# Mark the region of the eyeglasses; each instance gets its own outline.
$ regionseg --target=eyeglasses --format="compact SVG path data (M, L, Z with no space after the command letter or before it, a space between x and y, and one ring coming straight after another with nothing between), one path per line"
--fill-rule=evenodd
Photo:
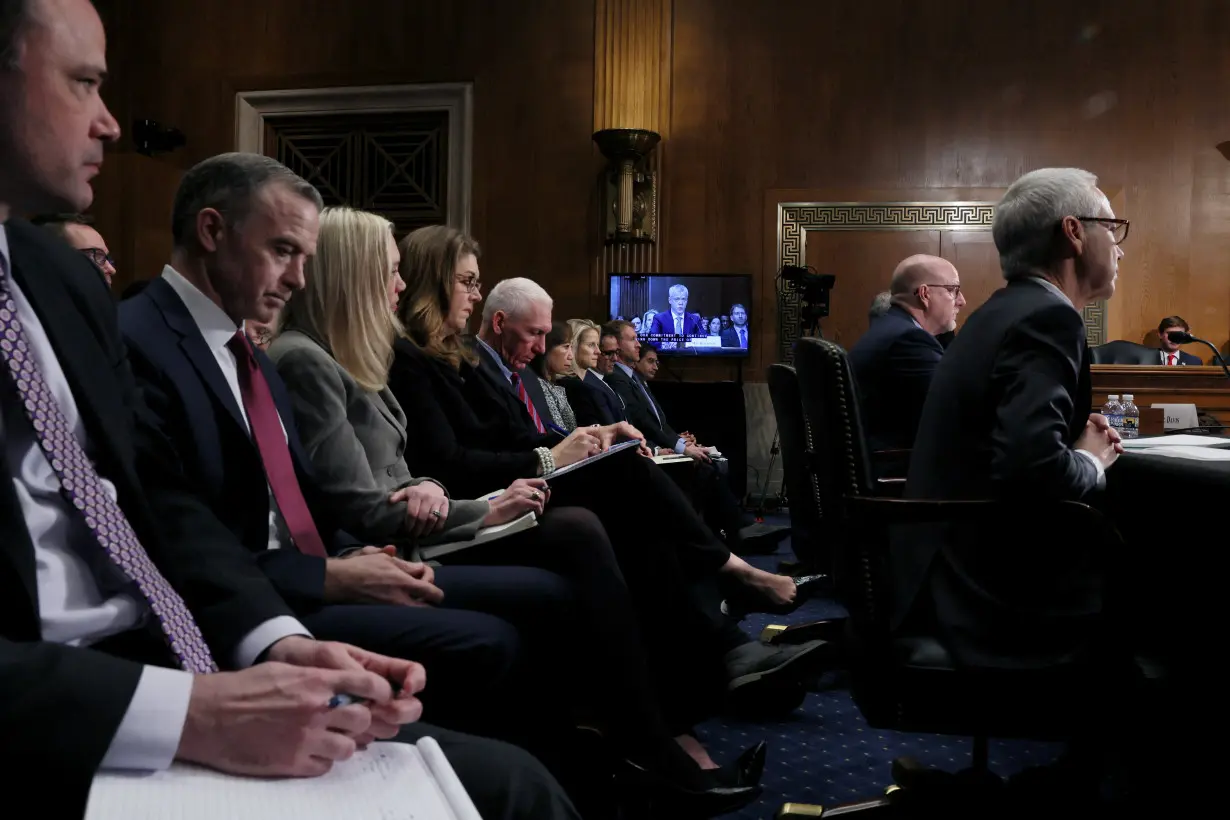
M609 351L600 351L601 355L608 357L616 357L618 354L618 349L614 349Z
M474 294L481 292L481 284L478 277L471 276L464 279L456 280L457 284L461 285L465 289L467 293Z
M1116 245L1120 244L1126 239L1129 232L1130 225L1130 221L1125 219L1118 219L1095 217L1075 217L1082 222L1093 222L1101 224L1109 230L1112 236L1112 240Z
M931 288L938 288L947 290L954 299L961 294L961 284L932 284L926 283L922 285ZM917 289L915 293L917 296Z
M108 264L116 268L113 258L107 252L99 248L85 248L80 250L81 253L91 260L92 263L101 270Z

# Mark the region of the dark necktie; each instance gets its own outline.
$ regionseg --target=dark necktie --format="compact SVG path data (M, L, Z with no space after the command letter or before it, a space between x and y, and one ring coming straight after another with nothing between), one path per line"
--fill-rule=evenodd
M660 428L662 425L662 419L655 401L649 389L646 381L638 375L633 375L641 388L649 403Z
M279 510L296 547L305 554L323 558L327 557L326 549L303 496L290 454L287 440L268 383L255 358L250 341L241 329L228 341L227 346L236 357L241 395L251 427L252 435L261 456L268 481Z
M154 564L118 504L112 500L57 402L25 338L10 289L6 259L0 254L0 345L8 370L40 446L61 484L61 493L82 515L89 530L108 557L137 587L149 605L170 647L184 670L198 674L218 671L210 650L186 604Z
M537 411L518 373L514 372L510 374L510 380L517 393L518 397L525 406L535 427L539 433L545 433L545 428Z

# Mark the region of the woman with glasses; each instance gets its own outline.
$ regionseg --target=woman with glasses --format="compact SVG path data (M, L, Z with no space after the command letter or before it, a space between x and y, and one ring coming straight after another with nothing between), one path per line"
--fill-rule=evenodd
M550 492L540 479L519 479L495 499L453 500L433 479L413 479L403 455L416 419L407 418L386 382L400 323L394 314L404 285L399 268L401 255L392 238L390 223L378 216L345 208L330 208L321 213L316 255L307 262L306 287L284 308L281 329L268 351L291 392L299 431L335 515L349 533L383 543L396 538L407 544L443 536L463 539L483 527L504 523L530 510L538 516L537 527L502 539L448 554L445 563L485 564L525 571L540 564L560 572L571 586L579 616L557 620L550 635L538 634L531 649L541 686L580 698L579 708L594 715L627 772L656 793L682 803L700 817L730 812L753 799L759 791L736 770L704 771L671 737L651 685L636 629L637 620L618 572L596 560L574 568L552 565L543 557L586 550L592 556L611 551L605 532L591 512L575 508L545 508ZM478 294L477 272L461 275L454 286L459 294ZM418 320L443 327L450 317L436 315ZM525 607L534 607L532 591L526 589Z

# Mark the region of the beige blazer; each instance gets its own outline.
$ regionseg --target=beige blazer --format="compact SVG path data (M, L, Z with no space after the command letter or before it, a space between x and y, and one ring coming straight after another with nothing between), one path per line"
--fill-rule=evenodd
M376 394L362 387L336 362L326 344L302 331L290 330L281 333L267 349L291 395L296 424L331 516L351 535L378 545L394 540L408 541L405 504L389 504L388 495L395 490L433 479L412 477L403 455L407 441L405 414L388 387ZM452 500L444 531L424 543L463 540L473 537L490 508L486 500Z

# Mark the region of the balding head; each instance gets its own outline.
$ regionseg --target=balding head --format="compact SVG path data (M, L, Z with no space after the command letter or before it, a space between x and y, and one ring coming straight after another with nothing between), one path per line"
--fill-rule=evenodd
M918 254L906 258L899 263L893 273L890 282L890 291L893 304L909 312L922 327L934 335L954 330L958 311L966 303L960 291L960 280L958 272L951 262L937 256Z

